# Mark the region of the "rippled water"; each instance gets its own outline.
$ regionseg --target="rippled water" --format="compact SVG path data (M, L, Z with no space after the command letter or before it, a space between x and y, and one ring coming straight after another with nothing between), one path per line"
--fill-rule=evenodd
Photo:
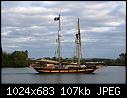
M2 84L31 84L35 84L52 83L63 83L61 84L68 83L73 83L94 84L112 84L116 83L125 84L126 82L126 67L124 66L109 66L107 67L101 67L101 68L96 70L94 73L90 74L82 74L84 73L78 74L74 73L72 74L63 73L49 74L40 74L36 72L33 68L2 68L2 73L1 77L2 81Z

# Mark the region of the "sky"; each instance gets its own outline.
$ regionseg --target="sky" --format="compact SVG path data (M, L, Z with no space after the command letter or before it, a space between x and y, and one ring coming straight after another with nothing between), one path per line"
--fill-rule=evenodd
M2 1L1 4L1 40L2 50L10 53L16 50L19 51L23 51L28 50L29 58L53 57L56 56L55 52L57 48L56 37L57 39L58 25L58 21L54 21L54 18L60 14L61 24L61 56L65 58L67 57L71 57L75 56L76 49L75 40L75 35L77 31L77 23L78 17L80 20L81 39L82 45L82 58L118 58L120 53L126 52L126 10L126 1Z

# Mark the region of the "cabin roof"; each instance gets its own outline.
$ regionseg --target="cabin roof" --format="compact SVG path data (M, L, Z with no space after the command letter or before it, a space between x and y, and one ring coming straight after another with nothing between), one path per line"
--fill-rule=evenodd
M58 64L58 61L49 60L45 59L40 59L35 61L40 62L49 63Z

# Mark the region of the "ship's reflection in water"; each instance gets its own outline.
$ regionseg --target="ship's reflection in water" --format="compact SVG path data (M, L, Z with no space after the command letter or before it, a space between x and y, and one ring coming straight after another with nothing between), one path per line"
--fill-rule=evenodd
M74 83L81 84L79 83L88 84L102 84L109 83L107 84L122 83L122 84L126 83L126 70L125 66L110 66L106 67L103 67L99 69L97 69L94 73L90 74L76 73L78 74L74 73L70 74L66 73L46 74L40 74L36 72L33 68L2 68L2 73L1 77L2 81L2 84L6 83L10 84L14 84L18 83L23 84L41 84L45 83L50 84L55 84L62 83L60 84L69 83Z

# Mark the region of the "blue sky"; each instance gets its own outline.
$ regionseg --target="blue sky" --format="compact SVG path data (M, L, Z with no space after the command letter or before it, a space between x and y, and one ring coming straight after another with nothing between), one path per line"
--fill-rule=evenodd
M58 26L58 21L54 21L54 18L61 14L61 45L62 57L73 57L75 54L75 35L77 28L77 19L80 18L81 39L82 41L82 53L83 57L88 58L95 58L93 57L102 58L117 58L119 54L126 51L125 46L126 48L126 28L125 30L126 24L126 1L2 1L1 6L1 38L2 38L1 42L3 51L12 52L16 50L29 50L29 58L37 58L50 56L51 57L55 56L55 51L57 46L56 42Z

